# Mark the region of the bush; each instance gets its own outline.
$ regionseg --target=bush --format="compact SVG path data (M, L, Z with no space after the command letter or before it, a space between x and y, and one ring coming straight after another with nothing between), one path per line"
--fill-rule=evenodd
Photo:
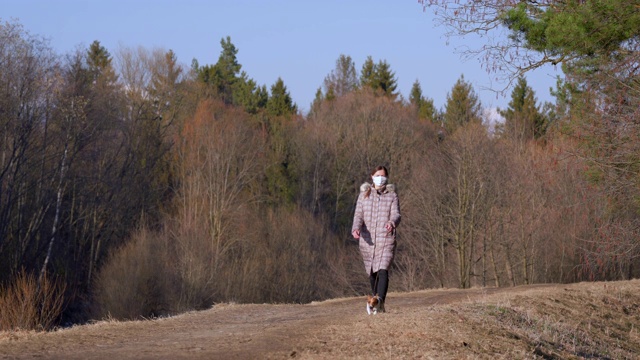
M291 209L279 208L274 210L268 209L256 223L262 231L251 243L247 259L235 265L249 262L250 266L241 266L246 270L242 273L243 281L251 286L252 295L245 292L249 289L237 289L237 291L243 291L248 300L254 302L283 303L302 303L324 299L333 294L336 286L344 289L344 285L328 265L337 260L330 258L331 250L337 241L331 234L327 225L314 218L312 214L301 209Z
M124 246L112 254L97 276L95 287L96 311L99 318L109 317L120 320L167 315L172 312L170 295L172 282L167 266L164 236L150 231L145 228L135 233L130 241Z
M22 271L9 286L0 289L0 330L4 331L17 330L33 330L44 331L52 329L61 315L63 309L65 284L61 281L52 281L44 275L39 287L37 277Z

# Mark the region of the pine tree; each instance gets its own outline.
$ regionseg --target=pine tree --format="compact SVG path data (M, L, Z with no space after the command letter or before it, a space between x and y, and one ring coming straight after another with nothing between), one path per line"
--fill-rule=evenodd
M375 72L375 89L382 89L383 94L393 99L395 99L398 95L396 91L397 87L397 81L395 77L395 73L391 69L390 65L388 64L386 60L382 60L376 65Z
M512 97L510 102L508 108L500 113L505 119L504 132L504 136L514 139L521 140L528 140L541 137L545 131L545 121L536 104L534 92L528 85L525 77L520 77L511 95Z
M243 71L237 79L233 88L233 105L241 107L250 114L257 114L260 110L265 109L268 99L268 93L265 86L259 87L256 82L252 79Z
M417 114L419 119L428 120L432 122L436 122L437 116L437 111L435 107L432 99L426 98L422 96L422 90L420 84L418 80L416 80L413 85L410 94L410 103L416 108Z
M410 93L410 98L409 96L410 103L418 108L419 108L420 104L423 99L422 94L422 90L420 84L418 80L416 80L413 84Z
M89 70L94 82L101 78L107 83L114 83L118 80L116 75L112 65L112 57L105 47L103 47L97 39L90 46L87 52L87 63Z
M364 88L368 87L372 89L376 92L378 92L393 99L397 98L396 88L397 90L397 80L394 73L387 62L382 60L375 64L370 56L368 56L362 68L360 78L360 86Z
M266 106L268 114L274 116L285 116L295 114L297 111L297 106L293 102L282 79L278 78L275 84L271 88L271 95L268 100Z
M375 88L375 64L371 56L368 56L363 65L361 70L359 83L362 88L366 87Z
M276 204L292 204L295 192L295 172L292 166L291 138L290 134L293 115L297 112L297 107L293 102L282 79L278 78L274 85L271 86L271 95L268 100L266 108L266 128L268 136L268 145L267 162L269 165L266 170L266 184L269 195L269 202Z
M310 111L309 115L315 111L320 105L324 100L324 98L321 87L319 87L316 92L313 102L311 104Z
M464 80L464 74L457 81L452 89L451 93L447 95L447 100L445 108L444 118L445 126L450 133L459 127L465 124L474 122L479 123L482 121L481 114L481 105L475 92L472 87L472 85Z
M262 86L257 88L255 95L257 100L257 107L261 109L262 109L266 108L269 98L269 93L267 89L266 85L262 85Z
M209 65L198 68L197 72L199 80L209 85L215 95L228 104L234 103L234 92L237 82L240 81L240 71L242 66L237 62L237 55L238 51L231 41L228 35L225 40L224 37L220 42L222 50L217 63L213 66ZM194 65L197 66L197 60Z

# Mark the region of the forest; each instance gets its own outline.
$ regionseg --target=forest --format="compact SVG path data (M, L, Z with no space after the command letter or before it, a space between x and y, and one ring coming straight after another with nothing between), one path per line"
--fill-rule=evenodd
M309 113L301 114L281 78L270 86L256 83L237 60L238 50L229 37L221 39L217 63L183 65L172 50L140 48L105 49L98 40L70 54L56 54L44 37L30 34L19 22L0 22L0 329L44 329L105 318L136 319L170 315L209 307L220 302L261 303L301 303L366 293L367 277L350 230L358 189L376 165L386 165L399 194L402 214L390 291L410 291L429 288L474 287L628 279L640 276L640 14L637 3L607 0L522 2L486 1L483 8L466 1L422 0L427 12L436 8L444 26L458 34L487 32L499 27L510 31L504 44L476 49L490 71L507 71L514 82L508 107L499 111L505 122L492 127L474 89L462 74L447 92L446 105L438 110L417 80L407 98L398 92L394 70L386 60L369 58L358 67L348 54L342 54L320 85ZM555 102L540 104L526 80L527 71L547 63L562 66L564 76L553 90Z

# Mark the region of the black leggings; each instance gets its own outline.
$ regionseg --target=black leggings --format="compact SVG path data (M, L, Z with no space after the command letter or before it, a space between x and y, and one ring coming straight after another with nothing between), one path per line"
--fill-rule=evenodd
M388 270L382 269L375 273L372 273L369 277L372 291L373 295L378 295L383 301L385 300L388 288Z

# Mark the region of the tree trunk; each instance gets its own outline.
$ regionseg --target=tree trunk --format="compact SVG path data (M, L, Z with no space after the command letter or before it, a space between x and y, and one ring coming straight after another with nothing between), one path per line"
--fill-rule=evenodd
M60 176L58 184L57 191L56 207L54 219L52 226L51 238L49 242L46 256L42 267L40 273L38 281L38 288L40 288L48 263L50 259L57 231L58 224L60 216L60 211L62 200L64 179L65 175L67 154L68 154L68 140L64 150L60 168Z

